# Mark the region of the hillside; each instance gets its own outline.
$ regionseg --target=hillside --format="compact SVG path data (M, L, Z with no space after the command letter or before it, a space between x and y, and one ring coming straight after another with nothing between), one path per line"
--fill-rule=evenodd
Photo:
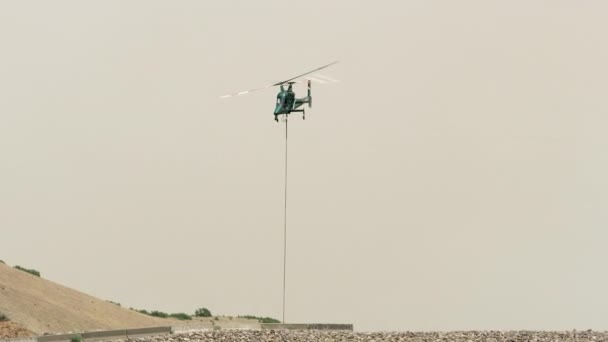
M17 324L36 334L69 332L76 331L87 331L167 325L167 320L149 316L127 309L19 270L14 269L0 262L0 313L6 314L13 324Z

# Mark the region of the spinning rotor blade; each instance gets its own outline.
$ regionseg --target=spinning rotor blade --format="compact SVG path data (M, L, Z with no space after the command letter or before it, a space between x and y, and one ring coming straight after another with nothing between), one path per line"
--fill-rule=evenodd
M307 81L308 80L319 83L320 84L324 84L328 83L328 82L319 78L311 77L307 77Z
M297 79L315 72L322 69L326 68L339 62L337 61L328 64L320 67L313 70L287 80L275 83L276 84L267 85L263 87L242 91L237 93L227 94L219 97L222 98L228 98L236 96L244 95L249 93L258 91L285 84L294 81L293 83L299 83ZM316 78L309 78L319 83L336 82L338 81L328 77L320 75L314 75L320 77Z
M279 82L273 85L274 86L278 86L282 84L284 84L288 82L317 71L328 67L337 63L339 62L337 61L331 63L315 69L313 70L300 75L281 82Z
M242 91L237 93L222 95L224 96L220 96L220 98L226 98L243 95L253 92L266 89L275 86L273 85L266 85L268 86L253 89Z
M319 78L324 79L326 81L337 83L341 82L340 81L324 75L320 74L317 74L313 76L315 76Z
M299 84L301 83L305 83L309 80L315 83L322 84L335 83L339 83L340 81L327 76L326 76L319 74L313 74L308 76L304 77L291 81Z

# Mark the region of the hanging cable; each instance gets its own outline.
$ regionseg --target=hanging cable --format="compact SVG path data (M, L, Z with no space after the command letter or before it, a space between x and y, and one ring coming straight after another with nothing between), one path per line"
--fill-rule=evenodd
M284 187L285 192L284 193L284 234L283 273L283 303L282 322L285 323L286 289L286 275L287 239L287 181L288 159L288 115L285 115L285 174L284 178L285 182Z

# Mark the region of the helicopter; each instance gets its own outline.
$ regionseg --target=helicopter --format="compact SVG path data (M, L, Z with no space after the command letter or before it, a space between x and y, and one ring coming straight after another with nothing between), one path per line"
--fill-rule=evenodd
M338 61L333 62L292 78L259 88L252 89L232 94L223 95L221 98L226 98L243 95L253 92L279 86L280 88L277 98L274 113L274 117L275 121L279 122L278 115L288 115L295 112L300 112L303 114L302 118L305 119L305 109L300 107L307 104L310 109L312 106L311 85L311 81L315 81L320 83L337 82L338 81L329 77L321 75L315 75L315 77L307 77L307 97L297 98L292 85L296 83L301 83L298 79L338 63ZM284 88L287 84L287 89Z

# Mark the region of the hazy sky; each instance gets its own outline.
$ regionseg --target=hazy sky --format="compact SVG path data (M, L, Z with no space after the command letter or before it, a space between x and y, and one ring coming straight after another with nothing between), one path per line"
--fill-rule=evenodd
M342 62L325 72L343 82L336 85L313 86L314 105L304 121L294 118L289 125L289 176L287 320L291 322L351 322L357 330L548 329L608 329L607 261L608 192L607 1L326 1L0 1L0 259L40 270L45 278L131 307L190 312L203 305L216 314L281 316L282 279L284 126L273 121L274 90L226 100L218 96L284 79L337 59Z

